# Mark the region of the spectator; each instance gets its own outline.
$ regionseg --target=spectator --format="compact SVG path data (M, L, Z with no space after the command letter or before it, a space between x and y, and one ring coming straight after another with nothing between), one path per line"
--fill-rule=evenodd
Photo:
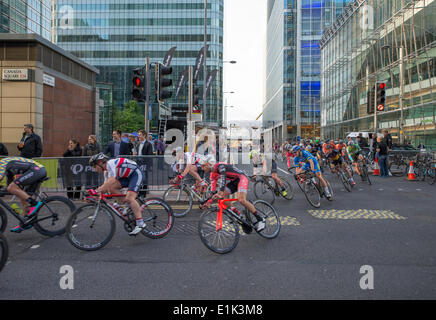
M359 146L361 149L370 147L368 145L368 144L367 140L362 136L362 132L361 134L360 132L357 138L357 142Z
M378 138L377 139L377 146L378 160L380 168L380 176L385 178L389 176L388 163L387 161L388 157L388 147L384 139L380 137Z
M110 142L106 148L104 152L104 153L109 155L110 157L115 158L121 155L132 155L131 150L132 150L129 145L129 143L123 142L121 139L122 132L119 130L114 130L113 133L113 141Z
M82 149L79 142L75 139L73 138L69 140L69 144L67 150L64 152L63 157L81 157L82 155ZM80 178L78 181L73 181L73 185L77 186L75 189L75 193L73 187L67 187L67 195L69 199L80 199L80 195L81 187L77 185L81 184Z
M383 132L383 136L384 136L383 140L386 144L388 148L388 151L391 151L392 149L393 142L391 141L393 141L391 136L388 131L389 130L384 129Z
M3 143L0 143L0 156L6 156L10 155L8 153L8 151L6 147Z
M164 155L166 147L163 136L161 136L160 139L157 140L156 147L157 155Z
M140 130L139 133L139 143L137 147L137 155L140 156L149 155L153 155L153 148L152 144L148 141L146 140L147 134L148 133L144 130Z
M43 149L41 139L38 135L33 132L34 128L32 124L24 124L24 130L23 135L18 146L17 147L20 152L20 156L26 158L32 158L41 157Z
M153 154L155 154L156 151L155 146L153 139L153 135L152 137L151 133L148 137L148 142L150 142L152 146L153 150Z
M424 146L423 142L420 142L420 143L417 148L420 149L425 149L425 144Z
M90 135L88 138L88 142L84 147L83 152L83 156L92 156L101 152L101 147L97 140L97 137L94 135Z

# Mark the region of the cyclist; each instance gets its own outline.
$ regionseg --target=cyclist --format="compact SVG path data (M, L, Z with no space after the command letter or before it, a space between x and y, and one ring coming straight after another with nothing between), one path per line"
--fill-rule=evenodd
M286 151L287 164L288 170L291 166L291 157L293 157L292 153L291 149L292 151L292 143L290 140L287 145L286 143L285 149Z
M252 160L254 168L259 168L257 167L262 166L263 170L263 175L267 175L267 162L265 154L261 153L260 152L256 150L252 150L249 154L249 158ZM281 189L281 193L283 197L287 197L287 192L285 187L283 183L277 174L277 164L275 160L271 158L271 176L272 178L277 184ZM254 175L255 179L256 175Z
M238 202L240 203L257 218L257 222L255 225L257 231L259 232L265 229L265 219L259 216L254 205L247 200L247 196L249 180L245 173L232 165L225 163L216 163L215 159L211 154L200 159L200 163L202 168L206 173L210 172L211 190L214 194L212 198L201 207L201 209L205 209L209 208L213 200L225 198L232 194L237 193ZM217 186L219 183L219 190L216 194Z
M136 228L128 235L135 235L142 231L146 226L143 220L140 206L136 199L141 186L143 182L143 175L136 162L125 158L110 159L102 152L91 157L89 164L96 169L98 173L108 172L108 178L106 182L96 190L99 195L103 193L120 194L122 188L128 188L124 201L127 203L132 210L136 219Z
M329 144L326 145L326 150L325 154L326 158L331 160L331 167L332 171L336 166L341 166L346 173L349 178L350 183L354 186L355 182L350 171L348 169L346 163L341 154L338 150L331 148L333 147Z
M199 164L199 159L203 156L197 153L189 152L184 153L180 147L173 150L172 154L178 164L178 169L180 174L177 176L174 182L176 183L179 181L183 180L186 175L190 174L196 181L196 186L206 186L206 184L201 177L203 173L200 165Z
M363 158L361 154L360 155L361 149L358 144L354 143L352 140L348 142L347 152L350 160L350 161L354 163L356 170L357 174L360 175L362 175L361 174L358 167L358 160L360 160Z
M36 212L35 208L38 202L36 200L29 196L27 192L36 192L37 182L45 178L47 174L45 167L36 161L30 159L19 157L7 157L0 160L0 181L6 176L7 178L7 191L13 195L17 196L21 201L22 206L26 221L23 226L18 225L10 230L12 232L19 233L24 230L31 228L36 216L33 212Z
M300 146L294 146L292 150L295 156L294 159L294 163L297 168L296 170L296 174L300 174L301 172L306 171L310 169L316 176L319 180L323 189L324 187L326 197L330 199L331 198L331 194L328 188L328 186L321 172L319 163L316 158L306 151ZM304 165L302 166L302 162Z

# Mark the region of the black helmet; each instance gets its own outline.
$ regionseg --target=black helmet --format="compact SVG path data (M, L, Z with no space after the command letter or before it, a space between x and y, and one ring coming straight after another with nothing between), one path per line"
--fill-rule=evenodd
M109 158L104 153L100 153L91 157L89 161L89 165L93 167L97 164L97 161L99 161L103 160L105 163Z

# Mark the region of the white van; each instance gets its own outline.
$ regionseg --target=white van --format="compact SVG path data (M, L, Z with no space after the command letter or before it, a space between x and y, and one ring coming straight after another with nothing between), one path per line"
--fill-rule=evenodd
M347 135L347 138L350 137L354 140L360 135L358 134L362 134L362 137L368 140L369 134L371 132L352 132ZM377 133L377 136L382 138L384 137L383 134L379 133Z

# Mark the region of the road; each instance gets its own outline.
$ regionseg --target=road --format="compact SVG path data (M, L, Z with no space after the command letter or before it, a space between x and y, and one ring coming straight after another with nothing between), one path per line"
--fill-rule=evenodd
M45 238L33 230L17 234L6 233L10 246L10 260L0 275L0 299L199 299L429 299L436 299L436 224L435 195L436 187L423 182L412 182L402 178L381 179L375 176L373 186L358 183L351 193L345 191L336 177L327 175L335 191L336 200L330 203L323 199L321 208L316 210L310 206L294 182L295 196L292 201L280 200L274 203L284 222L279 237L273 240L266 240L255 234L242 236L236 249L228 255L218 255L208 250L201 242L196 231L200 211L193 212L185 218L177 219L175 228L168 237L160 240L152 240L142 237L130 238L119 223L113 240L102 250L95 252L83 252L72 247L65 237ZM62 275L59 269L66 264L74 269L74 289L61 289L60 282ZM362 278L370 273L360 273L362 266L370 266L373 273L373 289L363 290L360 285Z

